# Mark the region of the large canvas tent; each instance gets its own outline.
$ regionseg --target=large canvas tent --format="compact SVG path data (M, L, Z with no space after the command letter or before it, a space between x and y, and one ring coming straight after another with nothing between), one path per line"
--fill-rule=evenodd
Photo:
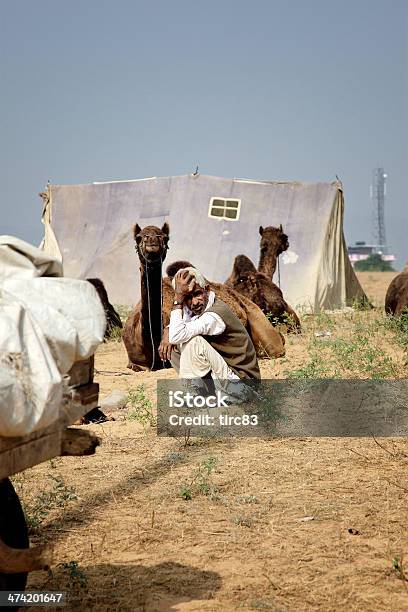
M105 283L111 302L118 304L134 304L139 298L139 263L134 247L132 227L136 222L142 227L149 225L161 226L166 220L170 226L169 252L163 266L178 259L188 259L210 279L221 283L230 275L235 255L247 254L257 266L259 255L259 226L282 225L289 237L290 247L280 258L280 285L286 299L295 308L302 306L315 311L341 307L364 295L349 260L343 233L344 198L340 182L324 183L277 182L222 178L197 174L181 176L77 185L49 185L43 215L45 234L42 249L62 258L64 274L76 278L99 277ZM273 280L278 283L277 272Z

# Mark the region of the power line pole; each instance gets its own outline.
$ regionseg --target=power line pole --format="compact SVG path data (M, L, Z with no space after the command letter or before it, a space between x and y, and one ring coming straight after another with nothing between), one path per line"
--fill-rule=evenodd
M383 254L387 254L387 248L385 226L385 218L384 211L385 207L386 181L387 175L381 167L373 169L373 178L371 188L372 209L373 219L373 239L379 253Z

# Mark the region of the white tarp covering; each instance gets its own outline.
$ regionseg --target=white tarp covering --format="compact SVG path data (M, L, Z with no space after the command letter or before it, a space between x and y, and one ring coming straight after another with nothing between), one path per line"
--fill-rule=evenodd
M197 175L82 185L50 185L49 198L44 211L45 235L42 248L62 258L65 273L75 278L100 277L105 284L112 304L134 304L139 298L139 264L134 248L132 226L137 222L141 227L169 222L170 230L169 250L164 266L177 259L189 259L209 279L223 283L230 274L235 256L244 253L257 265L259 257L259 226L282 226L289 238L290 249L281 256L280 279L284 296L293 307L303 306L317 312L322 309L339 308L364 295L349 260L343 233L343 193L340 183L265 182ZM241 200L239 220L235 221L213 218L208 215L210 200L214 198L235 198ZM279 282L275 273L274 282Z
M91 283L60 277L62 270L60 261L42 251L14 237L0 235L0 436L22 436L49 425L58 418L63 389L62 376L67 373L75 361L85 359L94 353L103 338L106 324L104 310L97 293Z

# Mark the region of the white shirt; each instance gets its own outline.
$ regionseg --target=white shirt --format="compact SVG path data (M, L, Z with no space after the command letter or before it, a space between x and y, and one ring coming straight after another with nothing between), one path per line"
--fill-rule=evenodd
M182 309L175 309L171 311L169 329L169 343L174 344L185 343L193 337L199 335L216 335L220 334L225 330L226 326L224 322L219 315L213 312L206 311L213 306L215 299L215 293L210 291L207 305L204 311L201 315L193 315L191 311L185 305Z

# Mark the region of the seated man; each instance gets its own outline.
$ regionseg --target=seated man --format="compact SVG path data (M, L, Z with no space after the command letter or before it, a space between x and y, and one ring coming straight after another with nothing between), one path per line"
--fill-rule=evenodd
M214 389L213 379L218 380L227 393L233 393L237 386L228 382L241 379L261 379L255 350L252 341L243 325L226 304L217 298L200 272L191 266L178 271L172 281L175 292L169 327L164 330L163 339L159 348L160 357L164 360L169 359L181 378L190 379L202 379L208 392L212 393Z

